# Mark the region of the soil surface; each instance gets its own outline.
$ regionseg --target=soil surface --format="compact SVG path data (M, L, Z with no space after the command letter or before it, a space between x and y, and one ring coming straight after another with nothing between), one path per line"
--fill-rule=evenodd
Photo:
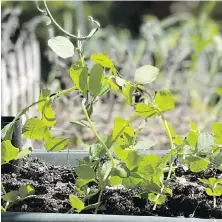
M194 174L188 171L186 173L182 168L178 168L175 173L175 178L169 185L173 190L173 197L169 196L165 205L157 207L156 211L152 210L153 204L137 197L138 191L116 188L118 189L107 189L103 194L103 203L106 207L106 209L97 213L123 215L138 215L145 216L154 215L172 217L184 217L207 218L213 218L222 219L222 197L217 197L217 207L213 209L213 198L206 195L204 190L206 189L198 180L198 178L207 178L217 176L221 172L211 169L206 172ZM6 192L18 189L20 184L31 184L35 189L35 196L20 202L18 202L9 208L8 211L37 212L55 212L66 213L70 211L71 207L69 203L68 196L70 194L76 194L74 184L76 176L73 170L67 167L61 166L53 166L42 161L36 158L27 158L23 166L18 174L10 173L2 173L2 184L4 185ZM82 213L87 213L83 211Z

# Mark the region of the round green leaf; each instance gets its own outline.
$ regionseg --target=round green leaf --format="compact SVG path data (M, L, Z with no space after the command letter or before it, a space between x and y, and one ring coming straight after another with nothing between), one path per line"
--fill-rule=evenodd
M56 36L58 37L54 37L49 40L48 41L48 46L59 56L63 58L65 58L72 57L74 54L74 47L72 43L68 38L61 36Z
M71 194L69 196L69 200L72 207L72 208L77 209L77 212L81 212L84 208L85 207L84 203L76 196Z
M31 139L39 140L43 139L46 129L48 129L44 122L41 120L37 118L30 118L32 119L28 119L23 127L22 132L25 137Z
M89 78L89 91L92 96L95 97L99 95L102 88L102 81L103 71L103 67L99 64L95 64L91 70Z
M143 66L136 70L135 75L135 76L134 80L136 84L146 84L151 83L156 80L157 77L159 73L159 69L153 66L149 65L144 65L146 66Z
M154 117L157 113L157 112L155 108L152 104L147 104L149 105L142 103L138 103L140 104L136 104L135 107L135 111L138 116L145 117L145 118L150 117Z
M214 194L211 188L206 188L205 191L207 194L207 195L212 196L214 196Z
M211 134L204 132L200 133L200 134L198 138L197 147L198 151L204 152L206 153L210 153L212 151L214 143L214 138Z
M17 156L19 152L19 151L20 150L12 145L10 140L6 140L1 143L1 162L2 160L1 164L6 163L10 162L8 161L14 160Z
M82 165L77 167L76 167L75 171L78 176L79 177L86 180L93 179L95 177L95 173L93 169L87 165Z
M122 180L123 180L121 177L117 176L111 176L109 179L110 184L113 186L119 185L122 184Z
M7 193L2 197L3 200L11 203L16 202L14 201L18 200L19 196L19 192L17 191L11 191Z
M201 160L197 160L190 163L190 170L193 172L200 172L206 169L207 169L209 163L208 159L199 159Z
M19 190L19 194L21 198L22 199L23 199L28 196L31 195L33 195L35 192L34 188L30 185L29 185L24 184L20 186Z
M162 90L158 92L157 93L155 97L155 102L158 107L161 111L164 111L174 109L174 99L171 93L167 90Z

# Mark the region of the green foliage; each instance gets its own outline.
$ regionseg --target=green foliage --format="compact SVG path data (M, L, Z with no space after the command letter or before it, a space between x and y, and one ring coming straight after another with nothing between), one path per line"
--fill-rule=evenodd
M206 188L205 191L206 192L208 196L212 196L214 200L214 208L216 208L216 197L222 196L222 178L217 178L219 179L214 178L210 178L208 179L199 179L199 181L209 186L209 187Z
M31 118L29 119L28 119L23 127L22 132L25 137L29 139L42 140L44 138L46 130L48 130L48 128L43 121L37 118Z
M91 96L95 97L99 95L101 93L102 85L103 68L100 64L95 64L91 70L89 80L89 91L91 95Z
M83 210L85 206L84 204L77 196L70 194L69 196L69 200L72 207L72 208L76 209L78 213L82 211Z
M112 72L116 77L117 71L111 59L107 56L100 53L99 54L95 54L90 57L92 61L93 61L98 64L99 64L105 68L107 68L111 69Z
M167 110L175 109L174 108L174 100L172 94L167 90L162 90L158 92L157 93L155 97L155 102L158 108L163 112Z
M48 44L55 53L63 58L72 57L76 48L80 59L72 64L70 70L70 76L74 84L72 88L50 95L50 91L46 89L41 90L39 100L23 110L16 116L15 121L27 112L29 108L37 104L42 119L30 118L25 122L22 132L26 138L36 140L43 140L45 149L51 152L58 152L66 148L71 139L54 137L51 132L51 128L55 126L56 120L52 105L53 101L57 98L73 91L77 90L83 98L82 103L82 110L85 118L81 120L74 120L70 123L91 129L97 139L96 143L89 146L89 156L83 160L79 160L79 164L75 170L77 177L75 185L78 196L70 194L69 199L71 206L79 213L85 209L95 209L95 214L100 209L104 190L108 186L121 185L127 189L134 189L140 187L139 197L144 197L153 203L153 211L159 205L164 204L167 200L168 195L172 195L173 191L167 186L175 167L179 167L173 161L178 158L181 165L188 166L192 172L197 173L205 170L212 165L220 169L222 162L222 156L220 147L222 131L221 123L217 122L212 125L213 135L199 131L195 123L190 121L191 130L185 138L178 136L172 126L165 118L165 111L174 109L175 105L174 99L170 91L163 89L156 92L154 98L144 85L151 84L158 78L159 68L149 65L145 65L135 71L134 82L125 80L117 70L112 60L107 56L100 53L90 57L94 64L90 72L82 54L81 41L90 38L93 32L86 37L78 37L65 33L76 40L79 47L75 47L69 39L59 36L49 40ZM129 106L134 106L134 115L128 120L121 117L115 117L113 128L107 138L102 138L95 128L95 124L91 119L94 105L97 101L97 97L105 94L111 89L117 93L121 93ZM145 155L140 154L139 150L152 148L156 144L150 140L137 141L137 136L144 126L148 118L159 116L170 144L170 151L162 157L152 153ZM14 121L2 130L2 164L24 157L31 152L31 147L20 151L10 143L14 125ZM10 203L21 200L34 193L34 189L28 185L22 185L18 191L14 191L4 194L3 199ZM221 178L210 178L199 180L209 186L205 189L207 194L214 197L221 195ZM210 33L207 38L195 46L196 53L201 52L212 37ZM144 100L137 104L133 104L134 95L137 90L141 92ZM137 118L141 118L143 122L136 131L131 124ZM98 201L94 204L85 206L89 199L98 193ZM90 182L97 184L96 189L91 189ZM91 18L91 21L99 27L98 23ZM79 195L83 195L84 199L79 199ZM105 154L109 159L104 161ZM109 69L109 75L105 72ZM214 206L217 204L214 198Z

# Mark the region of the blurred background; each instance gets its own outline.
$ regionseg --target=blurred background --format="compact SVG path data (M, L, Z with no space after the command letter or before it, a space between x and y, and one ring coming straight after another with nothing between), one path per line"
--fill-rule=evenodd
M193 120L201 130L211 131L211 124L215 121L222 121L222 6L222 1L182 1L134 1L49 1L48 6L55 20L68 32L76 34L78 29L82 35L87 35L92 28L87 18L90 15L101 24L101 29L88 41L83 41L84 55L90 67L93 63L89 60L90 54L101 53L108 55L113 61L119 71L126 79L133 80L135 70L141 66L149 64L156 66L160 69L160 75L152 87L157 90L162 89L170 89L174 96L176 103L175 110L166 112L166 117L172 124L179 136L185 136L189 129L189 120ZM47 45L48 39L54 36L65 35L38 10L34 1L1 1L1 58L1 88L2 92L1 111L3 116L15 115L20 110L38 99L40 88L49 88L53 93L73 86L69 73L69 66L78 59L77 52L72 59L61 59ZM73 138L69 146L70 149L81 149L95 141L94 135L86 129L71 124L70 120L81 120L83 116L81 109L81 97L75 92L67 96L59 99L54 105L57 121L56 126L53 130L54 135ZM115 116L121 116L127 119L132 115L132 107L127 106L123 97L117 95L113 92L103 97L96 103L92 117L96 123L96 127L103 137L111 132ZM155 149L168 149L168 142L158 118L153 118L148 121L147 125L141 133L138 139L149 139L156 142ZM37 110L33 108L29 111L28 116L38 115ZM42 148L42 143L33 143L34 148ZM44 8L43 2L39 1L39 7ZM135 122L135 128L140 123Z

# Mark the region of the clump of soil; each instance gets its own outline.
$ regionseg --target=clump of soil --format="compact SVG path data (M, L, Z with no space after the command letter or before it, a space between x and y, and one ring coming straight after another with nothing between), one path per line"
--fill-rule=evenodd
M118 189L107 189L103 194L103 203L107 209L97 212L103 214L130 215L152 216L154 215L172 217L184 217L207 218L213 218L222 219L222 198L217 196L217 208L213 209L213 198L206 195L204 185L199 182L197 178L207 178L217 176L221 173L217 170L211 169L206 172L196 174L189 171L185 172L182 168L178 168L175 173L175 178L169 183L169 187L173 190L173 197L168 196L168 199L165 205L158 206L155 212L152 210L153 204L142 198L137 198L138 190ZM35 188L36 196L17 203L8 209L8 211L31 212L54 212L67 213L71 208L68 198L69 194L76 194L74 184L76 176L73 169L63 166L54 166L46 163L36 158L32 158L28 157L24 165L18 174L10 173L6 173L2 174L2 184L4 185L6 192L18 189L21 184L30 184ZM83 211L82 213L87 213Z

